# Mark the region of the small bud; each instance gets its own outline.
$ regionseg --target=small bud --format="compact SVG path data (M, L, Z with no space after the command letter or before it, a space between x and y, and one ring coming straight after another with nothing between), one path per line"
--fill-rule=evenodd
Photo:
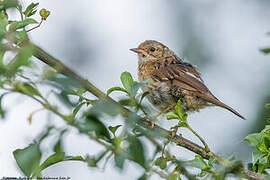
M50 11L47 10L43 8L43 9L40 10L40 15L42 19L42 20L46 20L50 14Z

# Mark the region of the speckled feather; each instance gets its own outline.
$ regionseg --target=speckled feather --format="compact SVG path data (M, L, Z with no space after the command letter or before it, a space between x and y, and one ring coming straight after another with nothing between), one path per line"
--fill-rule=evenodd
M206 86L203 81L200 73L196 67L187 62L182 61L181 59L174 54L174 52L164 45L156 41L150 40L140 43L139 48L133 49L133 51L137 52L139 57L139 61L138 76L140 81L151 78L153 80L147 84L142 89L149 92L148 98L151 103L156 107L161 110L165 109L170 105L177 102L180 99L182 103L182 109L187 112L197 111L205 107L215 105L222 107L230 111L243 119L245 118L239 114L239 113L230 107L218 100L210 91Z

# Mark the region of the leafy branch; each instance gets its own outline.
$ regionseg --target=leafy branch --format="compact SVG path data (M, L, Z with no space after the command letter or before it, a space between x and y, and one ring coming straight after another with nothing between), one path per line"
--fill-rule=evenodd
M28 42L23 45L32 46L34 50L34 56L43 62L52 67L59 72L71 78L76 80L83 87L94 95L100 99L113 104L120 108L121 114L125 117L129 117L132 113L131 111L122 106L104 93L97 88L91 83L74 72L65 65L61 63L61 61L56 59L47 53L39 47ZM164 135L164 137L169 139L170 141L191 151L197 154L206 159L214 158L222 165L226 168L233 169L234 164L218 156L211 152L207 149L205 149L198 145L180 136L171 137L171 132L164 129L156 125L155 125L153 129L151 127L151 121L140 117L140 121L139 124L145 125L148 129L152 129L153 131L157 131ZM242 168L239 168L239 172L243 177L247 177L253 179L262 179L265 177Z
M253 171L245 169L240 161L223 158L213 153L203 139L188 123L186 114L182 112L180 100L176 105L175 112L167 113L167 119L178 119L178 124L171 129L187 128L200 139L204 146L204 148L183 137L161 127L156 124L153 126L152 118L149 114L147 107L143 105L143 100L147 93L139 94L139 88L150 81L138 82L133 79L130 73L126 72L122 73L120 77L123 87L112 87L105 93L44 50L30 41L28 32L38 28L49 16L51 12L43 8L40 12L41 22L31 18L37 11L39 3L32 3L24 9L16 0L0 0L0 87L4 92L0 97L0 104L3 97L11 93L20 93L39 103L42 107L30 114L29 121L33 122L33 115L41 110L47 110L58 116L66 122L67 127L74 128L104 148L100 153L93 155L79 155L71 156L66 154L62 146L62 137L68 130L67 128L59 129L53 126L48 126L45 132L41 133L35 142L24 148L15 150L13 154L20 169L28 178L42 177L42 171L56 163L66 161L81 161L87 163L89 167L98 168L102 160L105 168L108 161L113 157L116 167L123 169L126 160L133 161L146 171L139 179L146 179L154 173L165 179L172 180L178 180L182 176L193 179L206 176L216 179L223 179L229 174L250 179L263 179L268 178L265 171L268 167L269 128L258 134L252 134L245 139L260 151L253 167ZM173 143L196 154L193 160L182 160L177 158L166 149L167 143ZM39 83L48 86L69 109L68 113L62 113L39 88ZM51 67L44 71L40 78L34 80L33 76L28 77L26 72L33 73L32 56ZM40 145L44 139L56 134L57 140L53 146L45 151L53 150L53 153L41 161L43 155ZM103 123L104 116L114 117L121 116L124 122L115 126L108 126ZM17 9L21 17L21 21L14 21L9 19L7 12L9 8ZM151 157L146 156L143 137L153 145L156 150ZM115 102L109 95L116 90L125 94L125 98ZM189 172L188 167L199 169L200 173L195 175ZM14 58L8 59L4 56L8 52L14 53ZM87 93L93 94L97 99L88 99ZM0 113L3 118L6 111L0 106ZM34 24L38 24L31 28Z

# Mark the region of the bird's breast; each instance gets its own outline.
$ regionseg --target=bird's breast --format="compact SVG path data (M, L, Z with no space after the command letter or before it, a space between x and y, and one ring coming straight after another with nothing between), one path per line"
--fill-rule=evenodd
M159 68L160 67L159 63L155 62L146 62L139 65L138 74L139 81L142 81L151 78L152 80L148 83L142 87L142 88L144 92L148 91L149 93L149 95L147 97L149 100L156 108L161 109L165 109L169 105L174 102L173 98L171 94L171 89L169 84L167 83L169 82L164 82L157 80L153 78L153 72Z
M142 81L147 79L152 78L153 71L156 69L156 66L154 62L147 62L139 64L138 71L138 77L140 81Z

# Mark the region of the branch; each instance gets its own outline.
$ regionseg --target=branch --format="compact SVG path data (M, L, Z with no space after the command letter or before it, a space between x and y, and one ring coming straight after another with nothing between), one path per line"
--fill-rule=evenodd
M96 87L90 82L79 75L73 71L59 60L55 58L42 49L36 45L29 42L25 42L19 46L27 46L29 45L33 47L34 51L34 56L57 71L77 81L83 87L98 98L102 100L106 101L115 105L121 110L121 114L125 117L129 116L132 112L115 101L100 90ZM208 151L202 147L183 137L177 135L173 137L171 136L171 132L157 125L152 128L152 123L146 119L140 117L141 122L147 127L161 132L164 136L166 138L173 142L177 145L185 148L199 155L208 160L211 157L215 158L219 163L225 167L231 168L233 166L232 163L224 159L213 153ZM240 168L240 174L244 177L249 179L260 180L265 179L266 176L258 174L243 168Z

